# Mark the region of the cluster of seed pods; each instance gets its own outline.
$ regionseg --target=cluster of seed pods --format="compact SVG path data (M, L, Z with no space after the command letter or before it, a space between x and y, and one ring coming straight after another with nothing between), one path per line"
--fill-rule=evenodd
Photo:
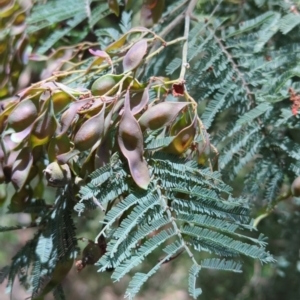
M66 184L72 179L72 173L84 177L97 168L104 165L109 161L109 157L116 151L120 151L127 162L132 179L141 189L147 189L150 182L150 172L145 157L144 138L153 132L161 131L160 137L172 136L171 142L160 150L179 155L183 154L190 146L197 134L197 124L196 109L191 102L175 102L165 101L166 97L160 96L150 103L149 98L150 89L157 90L158 85L163 91L168 91L169 87L162 79L156 81L152 79L143 84L133 77L133 72L140 64L147 50L147 41L143 39L133 45L124 57L123 62L124 73L120 75L108 74L99 77L91 86L91 90L83 89L72 89L67 86L57 82L42 82L24 90L15 98L1 102L0 119L0 132L1 136L0 151L0 183L7 182L12 182L18 194L28 189L28 183L37 175L46 177L49 185L58 187ZM44 165L41 173L40 167L41 161L49 161L48 166ZM116 135L114 140L112 134Z

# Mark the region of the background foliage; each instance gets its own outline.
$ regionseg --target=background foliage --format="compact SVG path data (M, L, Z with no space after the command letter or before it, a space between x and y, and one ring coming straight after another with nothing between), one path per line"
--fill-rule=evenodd
M195 160L201 165L210 168L193 180L197 167L170 156L154 156L148 151L145 155L156 179L161 182L162 194L171 199L192 195L193 188L199 184L194 196L201 197L203 207L192 206L192 197L184 209L182 199L171 202L186 231L181 232L192 235L193 229L184 224L196 220L187 220L184 210L209 216L196 222L211 230L202 232L198 236L212 235L212 228L227 232L231 238L236 226L249 222L243 216L250 206L255 226L269 238L269 249L276 259L275 263L263 267L259 261L245 260L242 275L211 270L217 261L209 261L210 270L201 270L199 282L205 299L299 299L299 209L297 199L290 194L290 184L300 174L299 125L299 46L299 3L289 1L140 1L133 5L132 1L119 1L120 6L114 1L66 1L60 1L4 1L0 3L1 21L1 76L0 98L7 98L34 82L54 80L78 91L78 87L89 89L95 80L110 71L111 63L90 55L88 49L105 49L114 63L116 74L122 73L121 58L131 46L122 38L133 26L146 26L166 41L166 48L147 35L150 51L156 53L139 70L138 77L141 82L147 82L151 76L161 76L163 81L178 84L184 77L189 101L197 101L197 111L203 126L195 140L198 150ZM31 283L34 287L33 294L39 292L43 271L47 275L55 269L57 257L78 257L79 248L85 248L86 243L75 239L80 236L94 240L99 232L99 209L87 194L95 195L102 206L118 196L126 197L133 188L127 179L123 160L116 156L108 163L109 168L93 174L90 183L80 190L81 200L74 208L82 216L77 218L70 202L63 200L74 197L66 186L55 196L45 185L42 170L50 163L46 155L34 153L40 161L35 179L33 196L26 194L27 199L35 199L30 207L12 207L16 202L11 185L1 184L2 211L18 212L23 211L38 215L47 227L32 232L33 238L13 259L19 270L18 279L28 288ZM185 267L189 262L188 258L181 255L161 269L147 284L142 299L153 297L152 289L158 290L157 298L162 298L174 289L172 280L183 290L171 298L187 299L187 274L197 270ZM128 212L122 217L124 224L115 231L108 228L107 234L113 237L107 247L114 247L114 239L125 236L124 230L131 226L133 241L119 240L119 244L125 243L111 263L105 254L98 265L102 269L115 267L128 246L139 239L140 229L147 230L147 224L133 217L142 213L143 205L131 211L129 201L136 201L128 196ZM88 293L98 296L100 288L97 276L106 282L109 273L93 274L93 266L83 270L88 276ZM169 140L162 138L161 132L154 132L145 138L145 149L163 148ZM232 193L238 200L238 213L219 202L221 198L226 199L231 192L229 186L233 187ZM155 187L150 185L147 193L130 194L155 206ZM17 214L15 222L3 217L2 231L13 229L16 223L28 223L23 214ZM148 212L148 218L157 222L156 228L164 226L166 216L151 208ZM244 252L240 243L234 250L265 261L273 261L269 258L253 252L257 248L247 248ZM162 253L155 250L144 266L149 269L161 258ZM124 208L117 204L105 220L112 223ZM227 248L220 249L213 243L201 249L225 256ZM122 295L130 277L126 277L113 293ZM190 28L186 28L187 21L184 14L193 2L195 6L190 16ZM240 266L235 259L230 265L219 264L220 268L240 270ZM112 177L112 173L120 176L100 191L98 186ZM72 295L75 284L68 280L66 295ZM264 240L254 233L252 241L264 247ZM194 256L205 267L206 254L201 253ZM26 274L30 260L33 268L29 283ZM112 275L117 280L124 266L120 265ZM60 285L55 290L55 299L62 299ZM158 97L154 88L149 94L149 102ZM35 259L33 249L37 249L35 253L43 253L42 259ZM165 283L166 274L179 274ZM229 242L223 235L218 241L228 246ZM47 203L52 203L56 202L49 215ZM69 272L76 279L84 273ZM7 233L2 233L2 239L13 238ZM169 247L167 253L176 253L176 249ZM164 238L161 230L161 239L154 242L157 246ZM60 225L59 231L53 233L56 223ZM170 88L170 84L160 85L161 88ZM173 85L173 94L178 92L177 87ZM179 91L180 102L185 97ZM2 270L4 275L8 275L7 268ZM136 233L133 225L140 225ZM119 194L108 194L119 189ZM210 172L220 170L220 175ZM86 173L93 171L86 166ZM9 273L10 281L15 273ZM144 29L139 34L146 36ZM84 90L79 90L79 94L84 95ZM217 157L215 145L220 153ZM168 100L175 100L170 94ZM187 42L180 37L188 37ZM194 156L189 151L187 157ZM184 277L186 284L181 286ZM139 282L143 277L136 277Z

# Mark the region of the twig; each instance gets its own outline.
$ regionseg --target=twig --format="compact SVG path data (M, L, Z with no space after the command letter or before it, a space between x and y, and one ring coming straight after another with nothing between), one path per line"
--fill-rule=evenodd
M193 11L197 3L197 0L191 0L189 4L185 13L185 19L184 36L185 40L182 51L182 62L180 76L179 75L179 80L183 82L184 80L186 70L189 66L187 61L188 47L188 39L190 27L190 19Z

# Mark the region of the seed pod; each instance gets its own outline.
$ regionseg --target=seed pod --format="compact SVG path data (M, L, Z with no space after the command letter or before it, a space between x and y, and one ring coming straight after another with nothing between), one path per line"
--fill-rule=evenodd
M45 170L43 170L44 173L49 186L58 187L62 187L69 183L71 180L71 172L69 166L66 164L60 165L56 162L52 162L47 166Z
M7 103L4 103L2 109L0 106L0 134L3 131L7 123L7 119L15 107L19 102L17 101L11 101Z
M0 184L4 183L6 180L6 179L4 172L4 168L3 163L0 159Z
M77 271L79 272L87 265L94 265L103 255L106 251L106 243L105 238L101 238L102 242L100 243L95 243L92 241L90 241L84 249L83 248L82 259L77 261L76 263Z
M140 125L143 131L145 128L152 130L156 130L168 125L176 118L180 111L188 105L191 103L185 102L163 102L151 107L140 117L139 122Z
M50 161L52 162L56 160L56 156L57 156L60 154L65 153L69 151L71 147L71 143L69 137L65 134L62 135L58 137L55 137L51 138L48 148L48 156Z
M138 114L139 112L143 110L146 105L148 104L149 98L149 87L148 87L146 88L145 88L143 93L136 93L130 100L130 105L133 116L134 115Z
M7 198L7 185L6 183L2 183L1 180L1 173L0 176L0 207L1 207L3 203L4 203ZM0 163L0 174L1 172L1 161Z
M101 110L98 114L94 116L89 119L84 123L82 125L76 134L74 138L74 142L75 148L81 151L84 151L89 149L102 137L104 126L105 104L104 104Z
M38 115L38 111L36 106L32 100L30 99L25 99L18 104L10 114L8 118L8 122L9 126L15 130L16 132L20 132L33 123Z
M158 0L160 1L154 0L148 0L144 1L140 11L140 21L143 26L147 27L151 27L160 20L162 13L164 9L164 0Z
M108 0L108 4L111 11L117 16L119 16L119 5L117 0Z
M54 110L54 113L57 114L64 110L72 101L72 97L67 93L64 91L57 91L52 94L52 98Z
M143 137L141 129L138 123L132 114L130 108L130 104L129 91L126 92L125 99L124 111L120 121L118 135L118 143L121 151L127 160L129 165L130 172L134 181L139 187L146 190L150 182L150 177L148 168L146 162L143 157Z
M39 117L38 117L34 123L30 138L31 143L32 147L33 147L46 144L55 132L56 131L57 123L54 113L52 98L50 98L44 103L43 107L43 111Z
M21 190L24 185L25 184L29 174L31 167L33 163L33 159L30 147L26 147L21 150L16 159L16 160L13 165L12 169L12 173L11 180L16 190Z
M75 117L77 113L81 108L82 107L86 105L92 100L88 99L85 99L87 100L82 100L72 103L71 104L67 110L62 114L60 122L60 128L58 136L61 136L66 133L74 120Z
M112 95L116 92L117 88L114 89L112 88L122 79L123 75L120 75L106 74L96 80L93 84L91 88L91 90L92 94L98 96L102 96L112 89L113 89L108 95Z
M33 191L31 187L29 186L24 186L21 190L16 192L11 198L9 208L8 206L9 211L14 213L23 212L26 208L30 201L33 196Z
M300 197L300 176L298 176L293 182L291 188L292 194L296 197Z
M179 155L185 152L189 147L193 141L196 133L197 118L195 115L193 122L187 127L183 129L178 133L170 144L164 149L166 152L174 154Z
M131 71L138 67L147 51L147 41L144 39L141 40L134 44L126 54L123 60L123 67L124 73Z

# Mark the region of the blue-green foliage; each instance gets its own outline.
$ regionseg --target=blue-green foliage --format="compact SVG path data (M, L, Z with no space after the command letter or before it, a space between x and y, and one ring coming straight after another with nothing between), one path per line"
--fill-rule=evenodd
M188 57L190 67L187 71L186 81L188 90L192 95L196 95L195 100L203 107L200 116L206 128L211 134L211 142L220 149L219 169L228 179L232 180L242 171L247 173L244 188L245 196L251 201L255 201L258 195L262 196L265 204L276 203L283 183L292 181L298 174L296 166L299 158L299 140L289 134L292 129L299 129L299 113L293 116L289 88L299 94L300 60L300 43L282 35L299 29L299 19L297 14L289 12L289 7L284 7L281 12L268 11L261 15L243 22L238 26L227 27L217 22L210 24L198 22L191 30ZM166 67L165 72L171 75L181 67L181 58L174 58ZM271 39L286 39L286 43L281 43L279 48L275 42L268 44Z
M199 168L196 163L164 154L158 153L147 157L152 176L152 181L147 191L131 189L128 176L118 177L119 186L127 186L127 196L117 194L118 186L114 186L115 191L114 198L110 198L111 190L107 189L107 183L104 179L107 172L114 178L121 161L110 166L106 165L90 175L91 182L80 189L81 201L89 207L88 203L92 203L95 196L101 205L112 203L112 208L109 204L107 211L102 221L102 229L98 236L106 237L106 252L96 264L101 272L113 268L112 279L118 281L128 273L134 274L126 292L126 296L131 299L137 294L143 284L148 278L156 273L162 264L167 262L182 253L187 253L191 259L191 264L195 266L190 275L189 284L190 294L196 297L201 292L193 284L202 264L204 268L209 268L241 272L241 266L240 259L245 255L259 260L263 263L272 262L274 258L265 250L266 244L262 237L258 239L247 236L244 232L252 229L248 208L244 203L243 199L234 199L230 196L231 190L221 179L219 173ZM134 270L156 251L165 251L165 257L143 273ZM194 254L198 251L211 253L212 258L197 262ZM221 197L227 194L227 199Z
M39 229L32 239L27 242L12 259L11 266L5 274L8 279L7 291L11 291L16 276L25 287L31 287L32 291L32 299L38 298L43 292L44 287L51 281L53 272L58 264L68 259L73 261L77 254L77 240L75 236L75 226L71 214L73 209L71 199L72 199L70 187L66 187L58 190L57 197L53 207L47 214L41 214L38 225ZM62 291L58 281L52 288L55 288L55 295L56 299L64 299Z
M52 209L39 199L27 206L27 213L38 213L38 230L32 239L13 257L11 265L1 269L0 282L7 278L9 291L17 275L23 286L32 288L34 297L41 293L44 285L51 276L58 262L67 258L74 258L77 251L74 222L71 213L75 210L79 216L94 208L99 210L98 220L102 226L95 241L100 237L105 239L106 251L96 264L99 271L113 270L112 279L119 282L128 272L132 277L125 294L130 300L138 293L142 285L165 263L169 263L179 255L189 255L191 266L187 282L189 293L195 300L202 292L197 286L197 276L202 268L242 272L242 257L251 257L264 263L273 262L273 258L266 250L266 243L263 234L256 238L247 234L254 228L250 216L249 203L261 198L269 205L276 201L284 181L300 175L300 143L290 135L290 130L299 130L299 115L292 115L289 88L300 93L300 44L283 36L299 29L300 19L283 7L281 11L269 11L238 24L229 24L229 20L217 15L227 11L227 2L208 20L192 22L188 40L188 52L187 57L189 64L185 78L187 90L199 104L200 117L211 138L210 142L219 148L221 154L218 160L219 172L200 167L195 160L163 154L157 151L170 143L172 138L160 138L156 135L146 136L145 155L151 175L151 182L147 191L139 190L131 179L125 159L116 156L114 160L93 172L81 187L77 198L72 194L72 185L59 190ZM58 43L86 19L83 36L109 13L106 1L64 1L63 10L59 0L53 0L34 7L32 15L28 20L30 33L66 21L61 29L55 29L37 51L42 54ZM145 79L150 75L176 77L183 62L173 47L167 47L143 69ZM102 48L122 35L131 25L131 14L123 11L119 28L98 28L95 33ZM234 199L229 181L247 167L247 173L242 196ZM159 252L164 256L142 272L143 262ZM67 78L75 86L88 87L89 77L79 84L75 74ZM64 299L61 286L57 285L54 290L55 299ZM197 261L197 252L204 252L209 258ZM87 60L79 66L82 70L88 68L92 60ZM180 3L174 0L163 17ZM159 34L165 28L159 23L153 30ZM23 227L19 226L1 227L0 232ZM177 37L175 28L165 39ZM277 39L285 39L285 46L278 46ZM265 1L255 1L264 7ZM176 13L182 13L184 5ZM222 180L225 173L226 183Z

